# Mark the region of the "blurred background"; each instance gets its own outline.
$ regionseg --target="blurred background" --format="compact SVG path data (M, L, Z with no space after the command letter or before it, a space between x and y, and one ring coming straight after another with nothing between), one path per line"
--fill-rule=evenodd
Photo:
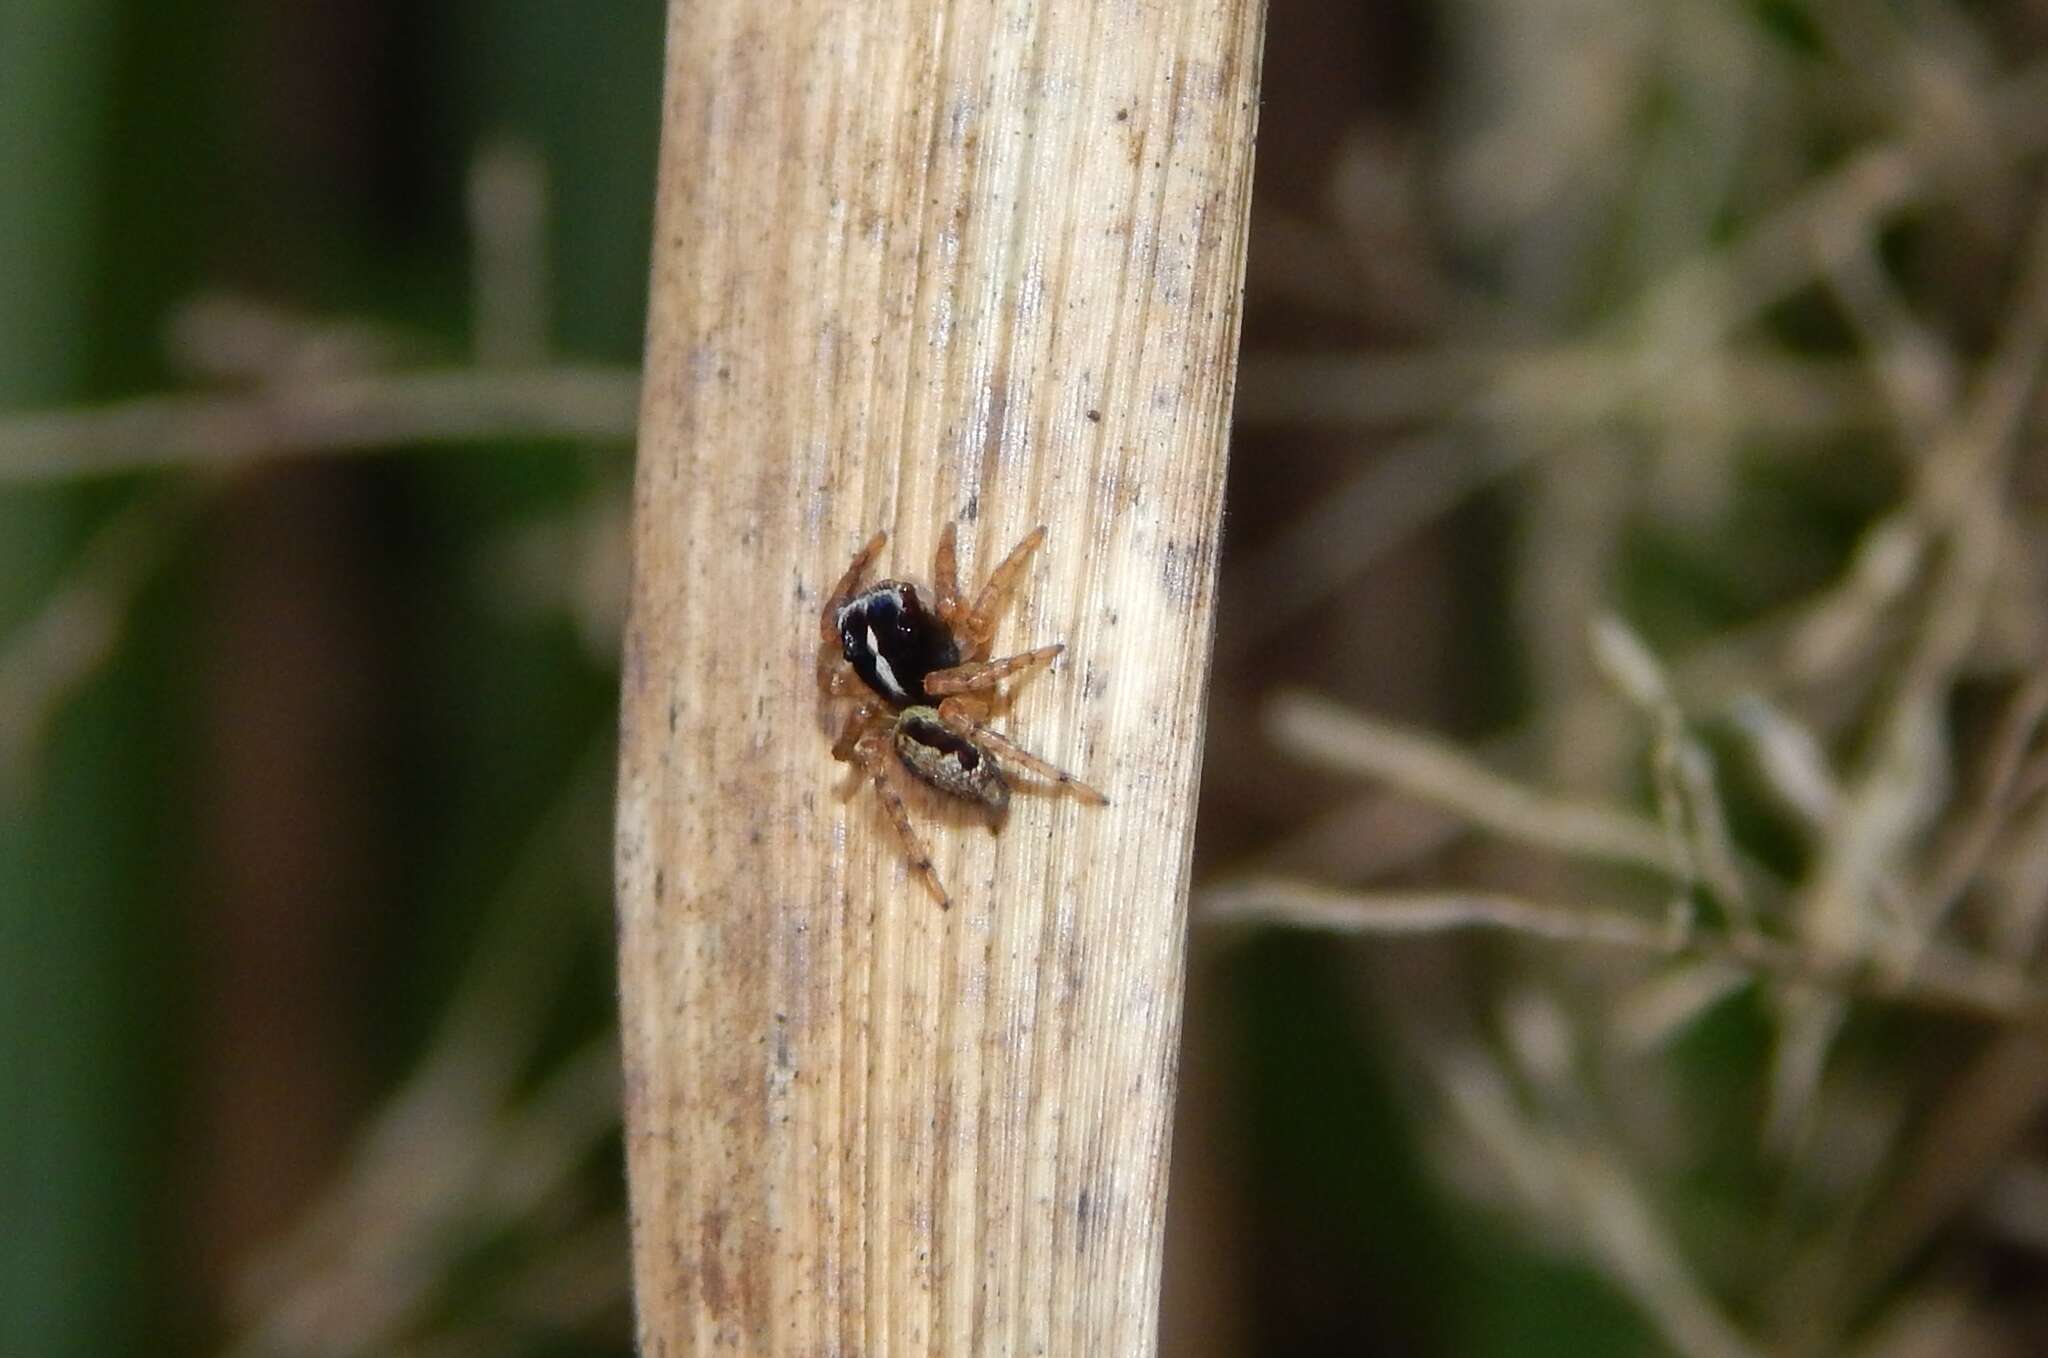
M2048 1000L2040 954L2048 910L2048 468L2038 370L2048 347L2048 5L2038 0L1272 0L1197 885L1163 1330L1168 1355L2019 1355L2048 1352ZM658 107L662 6L372 0L0 0L0 1354L608 1355L630 1351L613 1035L608 815L626 510Z

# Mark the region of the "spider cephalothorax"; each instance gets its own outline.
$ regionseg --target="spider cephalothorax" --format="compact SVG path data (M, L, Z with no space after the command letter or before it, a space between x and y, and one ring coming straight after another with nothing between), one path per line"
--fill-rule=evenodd
M1049 662L1065 649L1057 644L1003 658L989 659L995 621L1027 559L1045 537L1042 527L1029 534L993 572L971 605L962 599L958 585L954 527L949 524L941 536L934 569L936 597L929 608L911 583L888 579L863 587L860 580L886 540L879 532L858 552L823 609L817 671L821 689L833 697L860 697L832 750L836 759L858 763L883 800L914 864L945 906L950 900L889 776L890 757L939 792L983 805L999 820L1007 809L1010 789L999 762L1006 760L1099 804L1107 801L1100 793L986 726L1002 680Z
M837 610L837 627L843 658L869 688L897 709L931 699L922 686L926 675L960 665L960 648L949 629L924 606L913 585L897 581L882 581L861 591Z

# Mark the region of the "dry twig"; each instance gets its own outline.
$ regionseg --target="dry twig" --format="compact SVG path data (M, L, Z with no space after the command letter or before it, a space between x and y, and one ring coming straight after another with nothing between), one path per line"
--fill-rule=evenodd
M1543 903L1505 893L1478 891L1348 891L1282 880L1222 884L1204 889L1199 899L1203 918L1210 922L1264 922L1339 932L1381 935L1432 934L1465 930L1496 931L1653 958L1700 957L1780 980L1810 984L1843 996L1860 996L1987 1021L2034 1025L2048 1019L2048 992L2015 976L2008 968L1944 951L1929 956L1915 975L1900 977L1861 957L1828 954L1756 933L1674 929L1667 923L1609 908Z
M529 370L463 369L376 375L308 377L233 395L156 396L77 410L0 416L0 484L74 480L134 471L214 468L278 455L372 451L458 441L569 438L623 443L632 437L640 383L631 370L563 366Z
M630 1169L641 1346L649 1352L1142 1354L1152 1351L1189 846L1248 186L1261 9L1254 0L1111 7L1064 0L1010 7L716 0L674 4L626 653L617 860ZM976 570L1041 521L1051 528L1002 641L1068 643L1067 660L1021 693L1014 728L1111 794L1111 808L1020 796L999 838L941 820L926 827L956 907L938 911L868 797L843 803L812 674L822 600L854 549L879 527L892 531L886 570L920 573L945 522L958 519Z

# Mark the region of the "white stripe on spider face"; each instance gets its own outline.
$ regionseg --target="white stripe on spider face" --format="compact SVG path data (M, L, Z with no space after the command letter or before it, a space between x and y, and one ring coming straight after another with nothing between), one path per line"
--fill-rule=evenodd
M907 701L910 696L897 678L883 653L879 641L871 626L867 631L867 644L873 658L877 676L893 696Z

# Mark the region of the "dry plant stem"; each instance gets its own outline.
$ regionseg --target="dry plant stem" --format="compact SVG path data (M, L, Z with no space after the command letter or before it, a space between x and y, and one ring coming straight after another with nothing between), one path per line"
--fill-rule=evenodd
M1255 921L1342 932L1380 935L1433 934L1459 930L1490 930L1641 955L1706 958L1777 979L1803 982L1846 996L1860 995L1981 1020L2033 1024L2048 1021L2048 993L2017 979L2008 969L1947 952L1931 953L1916 974L1905 978L1869 965L1861 958L1831 955L1755 933L1679 932L1662 923L1614 909L1549 903L1487 891L1347 891L1285 880L1239 882L1203 890L1199 903L1204 922Z
M1824 944L1853 941L1869 924L1860 898L1871 882L1890 875L1896 848L1942 791L1941 706L1967 657L1997 565L2010 451L2048 343L2048 212L2036 224L2017 304L2000 346L1971 400L1921 468L1913 500L1924 523L1942 538L1943 552L1931 575L1922 618L1877 729L1873 755L1846 793L1842 813L1829 828L1825 848L1806 894L1804 927ZM1937 921L1914 921L1923 933Z
M555 997L577 956L572 937L580 922L560 905L578 870L593 868L574 853L604 805L609 750L594 742L510 863L484 937L468 957L455 994L419 1062L373 1119L327 1189L246 1270L229 1355L393 1353L434 1325L434 1286L456 1269L461 1255L508 1221L534 1221L567 1196L576 1170L617 1125L615 1089L607 1084L610 1055L592 1044L562 1059L529 1089Z
M2033 1027L2007 1032L1985 1048L1956 1077L1907 1146L1900 1150L1901 1167L1892 1189L1877 1199L1854 1235L1842 1282L1833 1294L1806 1299L1825 1334L1868 1306L1939 1230L1950 1225L2036 1131L2048 1093L2048 1031Z
M442 442L564 438L625 441L633 432L640 380L631 370L558 366L515 370L450 370L400 374L293 379L242 394L151 397L75 410L0 416L0 484L60 481L153 469L188 469L235 464L270 456L374 450Z
M1672 861L1681 866L1680 889L1673 905L1679 919L1692 919L1691 891L1702 884L1709 888L1737 928L1746 932L1756 926L1756 912L1745 888L1715 782L1711 752L1689 730L1664 669L1649 647L1616 614L1597 616L1590 630L1595 667L1650 721L1653 735L1650 752L1660 818L1672 843Z
M1266 354L1246 361L1235 419L1241 425L1378 428L1455 416L1476 426L1578 432L1625 416L1652 425L1812 436L1873 427L1884 419L1883 390L1852 364L1780 356L1764 349L1731 349L1722 354L1726 388L1710 391L1677 379L1644 387L1639 356L1620 343L1602 347L1562 342L1516 348Z
M537 367L547 359L549 324L548 180L545 162L532 147L516 142L501 142L486 148L470 168L468 191L470 223L474 345L479 364L500 369Z
M1956 355L1917 320L1887 274L1871 234L1859 226L1852 238L1822 244L1817 250L1825 278L1860 336L1873 387L1881 393L1905 448L1918 449L1930 442L1954 401L1958 378Z
M0 806L20 791L29 773L37 743L57 708L117 649L131 604L172 549L180 531L206 500L207 487L186 486L149 496L115 514L91 536L69 573L35 613L0 638Z
M1578 856L1628 864L1677 879L1688 872L1685 853L1658 823L1620 810L1544 794L1494 772L1445 741L1436 740L1303 692L1284 692L1268 703L1267 728L1276 746L1294 758L1336 772L1394 783L1404 792L1452 810L1473 823L1506 837Z
M1938 927L1978 873L1999 834L2007 827L2009 817L2024 804L2029 794L2021 780L2023 756L2048 712L2048 676L2036 675L2027 679L2012 697L1992 739L1980 786L1959 819L1949 828L1916 892L1915 918L1925 921L1929 929Z
M1407 402L1441 405L1450 419L1476 425L1499 423L1526 433L1531 425L1610 417L1637 408L1656 421L1701 405L1722 410L1749 397L1751 407L1782 412L1791 424L1823 418L1847 393L1793 415L1786 391L1760 391L1754 364L1737 361L1726 368L1733 390L1699 392L1691 382L1702 362L1723 355L1729 336L1833 265L1832 251L1870 236L1902 210L1937 196L1950 181L1937 171L1954 147L1925 137L1869 146L1761 219L1732 244L1702 252L1662 274L1619 311L1603 340L1588 351L1603 371L1565 349L1561 366L1497 361L1470 380L1422 363L1376 382L1351 359L1272 360L1260 373L1248 415L1256 419L1299 418L1299 406L1279 408L1255 394L1279 384L1309 390L1322 417L1365 420L1394 413L1383 393L1397 387ZM1382 469L1377 459L1325 500L1370 507L1366 537L1331 556L1325 535L1296 534L1262 553L1254 563L1257 583L1278 582L1282 592L1261 597L1257 620L1233 629L1233 651L1247 654L1295 621L1306 608L1421 523L1479 489L1573 440L1512 437L1485 459L1461 459L1449 444L1410 443L1393 466ZM1993 135L1987 154L2000 161L2019 161L2048 143L2048 64L2005 81L1986 100ZM1800 407L1815 406L1812 384L1801 383ZM1392 511L1380 506L1385 486L1401 501ZM1338 365L1337 375L1314 369L1317 363Z
M1741 1334L1686 1264L1675 1240L1664 1230L1624 1166L1582 1128L1563 1132L1525 1113L1491 1055L1461 1041L1432 1054L1427 1073L1459 1127L1497 1163L1527 1201L1596 1261L1633 1297L1676 1354L1691 1358L1760 1358L1760 1351Z
M2048 347L2048 210L2035 219L2022 259L2018 292L1998 347L1974 389L1918 470L1911 504L1918 523L1939 548L1928 576L1921 612L1885 705L1875 717L1869 755L1843 791L1838 812L1825 827L1814 866L1792 903L1803 942L1826 954L1862 953L1877 945L1900 971L1914 968L1930 946L1939 918L1906 919L1885 887L1899 878L1906 848L1943 801L1948 773L1945 703L1969 655L1998 567L2011 451ZM1811 1104L1842 1014L1833 998L1793 991L1782 997L1783 1019L1772 1075L1771 1130L1781 1141L1792 1136Z
M1910 585L1919 556L1918 535L1879 526L1869 532L1839 584L1774 616L1729 630L1681 654L1671 665L1671 684L1689 710L1710 711L1734 703L1737 717L1755 704L1757 689L1779 686L1763 677L1788 668L1797 683L1814 684L1839 678L1885 638L1884 613ZM1645 836L1661 833L1652 822L1605 807L1558 802L1547 794L1514 785L1448 742L1423 740L1427 751L1442 757L1424 762L1423 768L1443 767L1454 791L1470 775L1482 792L1498 781L1515 795L1506 800L1484 797L1474 804L1448 797L1440 803L1500 833L1572 852L1604 856L1583 845L1576 814L1560 828L1546 817L1495 823L1480 813L1490 805L1513 810L1531 800L1612 821L1593 842L1615 841L1617 860L1670 871L1667 843L1652 852ZM1391 794L1376 791L1319 818L1283 842L1270 859L1321 864L1349 877L1368 875L1388 866L1379 855L1359 855L1354 846L1376 844L1387 838L1378 828ZM1386 725L1323 699L1305 695L1318 721L1364 722L1341 740L1318 741L1289 714L1298 698L1290 693L1278 698L1268 718L1270 732L1298 758L1370 778L1395 777L1405 761L1383 763L1374 734ZM1623 701L1605 683L1590 684L1524 726L1483 742L1478 753L1498 761L1525 760L1556 732L1624 717ZM1431 795L1417 783L1397 795ZM1434 837L1440 843L1454 837L1447 826Z
M1925 622L1905 665L1898 695L1883 727L1897 773L1880 761L1867 780L1881 789L1886 775L1899 782L1912 777L1911 755L1928 758L1920 729L1940 722L1939 706L1964 661L1997 565L2003 496L2020 413L2039 381L2042 362L2048 358L2048 210L2037 214L2013 311L1999 346L1968 404L1922 471L1916 497L1930 523L1946 538L1946 552L1931 582ZM1898 1185L1857 1238L1847 1286L1837 1301L1845 1312L1882 1283L1989 1178L2048 1103L2048 1045L2032 1030L2009 1034L1983 1054L1935 1111L1913 1146ZM1916 975L1930 975L1928 953L1939 913L1915 919ZM2023 695L2016 725L2029 732L2037 719L2039 699ZM1922 903L1944 912L1950 898L1943 893ZM1995 762L2010 764L2016 756L2009 749L1994 753ZM2009 732L1999 743L2012 747L2026 738Z
M673 4L635 526L636 571L625 655L617 862L629 1164L642 1352L1132 1355L1153 1351L1167 1129L1179 1017L1186 885L1248 188L1261 10L1255 0L1122 7L1061 0L984 5L699 0ZM1004 652L1064 641L1063 660L1021 687L1005 729L1108 793L1112 807L1020 794L998 836L912 800L955 907L935 909L871 797L848 798L812 673L819 606L851 553L877 529L890 530L881 570L916 575L953 519L970 579L1038 522L1050 527L995 641Z

